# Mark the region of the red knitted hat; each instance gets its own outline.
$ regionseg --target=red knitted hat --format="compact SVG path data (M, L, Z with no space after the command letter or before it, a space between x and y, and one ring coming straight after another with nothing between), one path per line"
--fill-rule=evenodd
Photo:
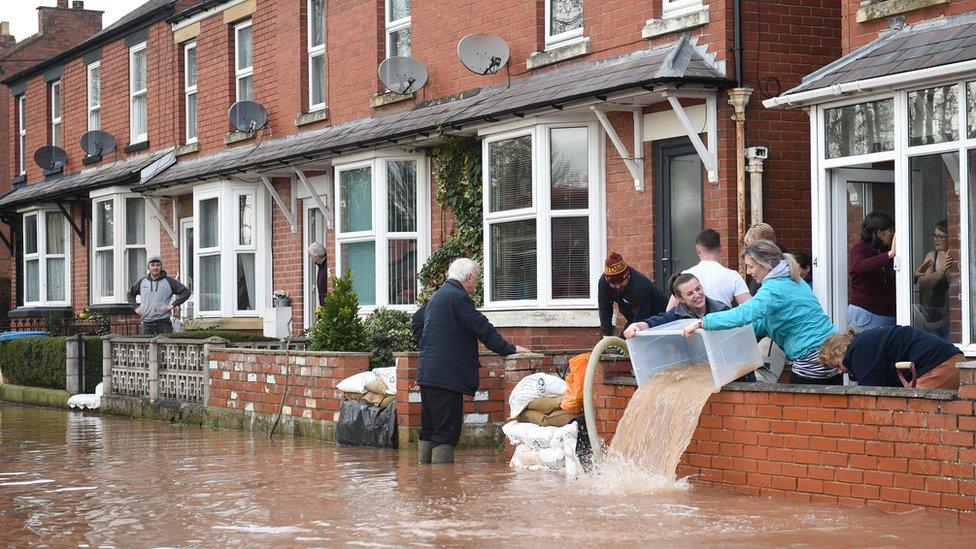
M604 274L607 281L612 284L618 284L624 281L627 277L629 273L629 267L620 254L611 251L605 261Z

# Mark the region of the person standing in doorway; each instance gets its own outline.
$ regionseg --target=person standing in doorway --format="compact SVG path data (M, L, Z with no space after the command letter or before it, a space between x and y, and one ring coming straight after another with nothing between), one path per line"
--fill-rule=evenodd
M895 276L893 259L896 255L894 239L895 235L895 222L889 215L879 212L872 212L864 218L860 235L862 241L851 248L849 257L850 292L847 313L847 324L850 329L859 332L869 329L896 325L896 299Z
M317 298L317 305L322 305L327 294L328 275L327 254L325 247L320 243L314 242L308 247L307 252L310 259L317 268L316 282Z
M752 297L744 279L738 272L723 266L720 260L722 250L720 233L712 229L706 229L697 236L695 244L695 250L700 260L698 264L684 271L693 275L700 283L708 298L719 302L728 307L746 302ZM672 295L667 306L667 311L672 309L680 303L679 297Z
M662 313L666 310L668 299L646 276L628 266L621 255L612 251L606 259L604 272L598 282L598 304L601 329L604 336L614 336L614 304L628 324Z
M169 276L162 268L162 263L160 255L153 255L148 258L147 265L147 275L134 283L127 292L128 303L141 318L141 333L153 335L172 332L172 310L188 300L191 294L189 289L177 280ZM136 296L140 296L140 301L137 305Z
M504 356L516 353L529 353L528 349L510 343L502 337L484 315L478 311L469 294L477 288L481 270L477 263L467 258L458 258L451 263L448 270L448 279L412 317L412 330L419 346L419 363L417 381L421 391L421 427L419 437L419 463L453 463L454 449L461 435L463 395L474 395L479 386L480 373L478 344L479 340L490 350Z
M948 220L942 220L935 224L932 235L933 243L933 250L927 253L921 265L915 270L914 278L920 302L915 307L915 312L920 315L924 325L924 331L934 334L949 341L949 311L947 299L950 287L949 272L953 265L953 261L949 248L949 239Z

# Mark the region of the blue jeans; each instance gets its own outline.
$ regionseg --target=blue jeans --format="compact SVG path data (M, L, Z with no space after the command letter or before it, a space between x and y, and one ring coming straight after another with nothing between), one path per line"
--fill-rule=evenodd
M852 330L858 333L871 329L877 328L888 327L896 325L896 318L893 316L883 316L874 314L856 305L849 305L847 309L847 327Z

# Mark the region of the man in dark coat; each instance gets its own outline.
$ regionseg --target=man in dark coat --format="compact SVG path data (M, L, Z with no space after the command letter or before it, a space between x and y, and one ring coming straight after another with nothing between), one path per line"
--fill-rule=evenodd
M323 305L325 297L327 293L328 276L327 253L323 245L317 242L313 242L308 248L307 252L310 259L317 269L316 283L317 297L317 305Z
M613 308L615 304L628 325L634 322L665 312L669 298L645 276L636 270L629 267L620 254L611 251L605 262L604 272L598 283L598 304L601 329L604 336L614 336Z
M484 315L477 310L469 294L477 287L480 271L477 263L469 259L462 258L452 261L448 271L448 279L412 317L412 329L420 350L417 382L421 389L421 422L419 453L421 463L453 463L453 450L459 439L462 425L463 394L474 395L479 385L479 339L489 349L501 355L530 352L526 349L511 344L502 337Z

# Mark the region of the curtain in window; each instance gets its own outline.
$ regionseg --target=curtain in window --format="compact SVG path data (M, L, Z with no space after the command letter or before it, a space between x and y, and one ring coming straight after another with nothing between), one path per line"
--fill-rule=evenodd
M219 216L218 209L218 198L212 198L200 201L199 205L200 221L200 248L210 248L218 246L219 242L218 223Z
M550 163L551 209L556 210L588 208L588 173L587 128L555 128L550 131Z
M551 223L552 231L551 241L552 251L552 299L580 298L585 299L590 297L589 250L589 219L585 217L569 217L565 218L553 218Z
M417 243L415 239L405 239L403 240L392 240L388 241L389 279L389 305L403 305L416 303L417 255Z
M96 236L96 246L100 247L113 245L114 241L114 200L106 200L97 204L97 224L98 228Z
M33 215L24 217L24 254L33 254L38 252L38 227L37 229L38 219L36 215Z
M491 300L496 301L537 299L537 268L536 223L534 219L525 220L492 224L490 228L491 254Z
M387 163L388 181L388 232L413 232L417 231L416 210L417 197L416 180L416 161L409 160L407 161L391 161Z
M138 249L130 249L126 251L126 283L128 287L133 284L147 272L147 255L145 249L140 248Z
M126 245L140 245L145 244L145 228L146 224L144 199L140 198L126 198L126 207L125 211L126 217Z
M48 255L63 255L65 252L65 222L61 213L55 212L50 212L46 214L46 224L47 246L46 251Z
M341 251L342 259L341 272L351 271L353 287L358 296L360 306L371 306L376 304L375 291L375 242L363 242L342 244Z
M253 195L248 194L238 196L238 218L239 222L238 227L239 231L238 238L238 244L244 246L249 246L253 244L254 206L254 199Z
M325 56L324 54L314 56L310 59L309 76L311 84L311 105L320 105L325 103Z
M252 50L253 52L253 27L249 25L238 30L237 59L237 70L242 70L252 67L253 61Z
M489 189L490 211L493 212L532 207L532 140L530 135L489 143Z
M110 297L114 295L114 255L112 250L105 250L96 252L95 257L95 261L98 284L98 295L101 297Z
M551 2L550 11L551 26L549 35L556 35L582 27L582 10L583 0L546 0Z
M212 255L199 257L199 291L198 295L200 310L205 311L216 311L220 310L220 255Z
M372 229L371 169L366 167L340 172L340 232L348 232L367 231Z
M325 0L311 0L310 4L311 8L309 16L310 22L310 46L315 47L324 44L324 39Z
M39 289L40 278L39 273L39 260L27 260L25 263L25 283L26 301L31 302L36 302L40 300Z
M47 269L47 301L65 301L66 297L65 293L66 265L65 259L61 258L48 258L46 263Z
M237 310L255 310L255 254L251 253L237 253Z

